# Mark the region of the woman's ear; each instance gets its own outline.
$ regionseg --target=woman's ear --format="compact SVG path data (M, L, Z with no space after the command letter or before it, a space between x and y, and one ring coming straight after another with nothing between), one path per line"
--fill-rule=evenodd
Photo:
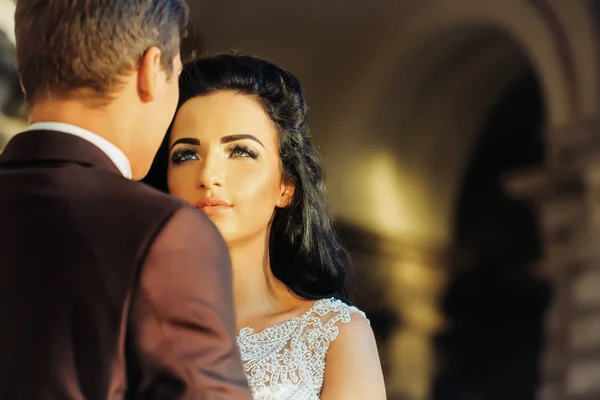
M292 180L288 182L282 182L280 186L280 195L278 201L276 205L279 208L284 208L290 205L293 199L294 194L295 190L295 184Z

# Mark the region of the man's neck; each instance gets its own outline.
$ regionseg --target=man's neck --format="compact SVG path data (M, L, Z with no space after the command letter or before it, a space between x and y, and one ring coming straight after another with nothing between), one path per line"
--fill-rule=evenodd
M135 125L136 116L129 114L126 118L122 110L131 108L124 107L124 100L120 99L105 105L95 105L91 106L82 101L70 100L55 100L37 102L31 109L29 119L30 124L43 123L58 123L72 125L91 133L96 139L81 135L102 149L113 161L127 178L139 179L139 173L135 168L136 159L131 159L135 154L136 147L135 138L132 134L136 132ZM108 147L114 149L109 151Z
M80 102L67 100L60 101L47 101L38 103L32 107L30 114L30 124L41 122L55 122L68 124L78 126L106 139L122 150L127 147L127 143L123 140L123 136L119 134L118 123L112 115L111 106L89 108Z

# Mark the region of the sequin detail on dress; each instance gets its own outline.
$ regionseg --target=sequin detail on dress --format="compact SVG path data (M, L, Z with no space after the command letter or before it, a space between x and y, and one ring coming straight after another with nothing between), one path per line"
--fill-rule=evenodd
M325 359L330 343L336 339L339 331L337 324L350 322L350 314L356 312L363 313L339 300L331 298L319 300L302 316L275 325L255 334L251 328L243 328L237 338L245 373L252 391L254 400L319 400L325 369Z

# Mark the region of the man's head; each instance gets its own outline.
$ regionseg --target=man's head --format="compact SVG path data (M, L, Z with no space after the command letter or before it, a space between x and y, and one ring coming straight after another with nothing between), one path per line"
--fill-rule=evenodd
M36 108L50 110L61 109L61 104L75 104L78 111L82 105L88 114L73 117L92 121L94 112L100 109L109 114L111 129L118 137L112 137L110 132L97 132L103 129L96 127L96 133L105 135L122 149L130 158L134 175L144 176L176 110L178 94L177 76L181 68L179 53L180 41L187 27L188 10L184 0L16 0L15 25L17 61L21 82L33 119L36 114ZM39 112L44 120L50 112ZM95 126L83 126L93 130Z

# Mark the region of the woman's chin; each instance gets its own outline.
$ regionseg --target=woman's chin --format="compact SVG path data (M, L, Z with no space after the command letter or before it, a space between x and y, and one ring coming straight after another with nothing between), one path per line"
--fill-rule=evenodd
M232 240L235 240L235 232L232 232L232 230L225 222L221 220L220 221L218 217L210 216L209 217L209 218L214 224L215 225L226 242L228 243Z

